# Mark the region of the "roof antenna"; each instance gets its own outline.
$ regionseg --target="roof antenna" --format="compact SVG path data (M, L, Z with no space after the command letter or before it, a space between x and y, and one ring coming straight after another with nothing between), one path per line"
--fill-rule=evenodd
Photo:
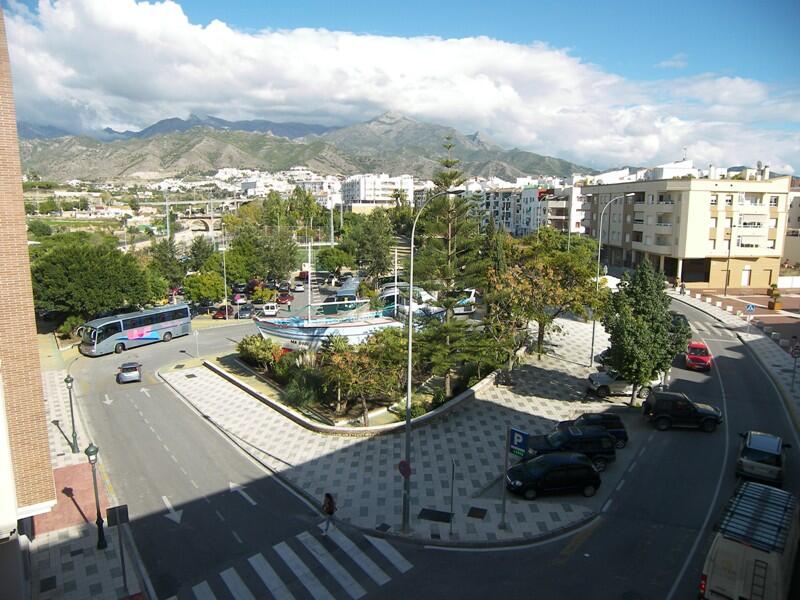
M687 147L683 147L682 150L683 150L683 154L682 161L685 161L686 159Z

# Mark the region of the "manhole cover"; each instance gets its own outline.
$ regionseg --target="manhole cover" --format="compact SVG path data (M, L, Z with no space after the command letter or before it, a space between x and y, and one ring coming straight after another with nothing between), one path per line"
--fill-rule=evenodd
M421 510L418 516L419 519L429 520L431 521L443 523L448 523L451 521L452 515L451 513L437 510L433 509L426 509Z
M185 375L186 378L195 378L198 376L195 374L190 373Z
M174 366L174 370L175 368L176 370L184 368L186 366L183 364L179 364Z
M469 512L468 510L467 516L471 518L482 519L486 516L487 510L482 508L476 507L470 507Z

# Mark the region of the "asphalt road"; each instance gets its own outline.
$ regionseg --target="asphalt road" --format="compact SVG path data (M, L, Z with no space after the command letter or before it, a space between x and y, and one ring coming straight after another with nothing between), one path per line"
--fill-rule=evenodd
M775 388L737 339L720 335L694 335L708 342L717 363L710 374L685 371L676 359L671 388L724 409L725 424L712 434L679 430L650 433L628 465L601 515L584 528L557 539L523 548L499 551L458 551L434 549L394 540L392 544L414 568L379 585L362 583L368 595L395 598L482 598L509 595L542 598L653 599L694 598L713 523L736 484L734 468L740 430L757 429L778 434L800 447ZM260 552L265 554L286 539L313 529L320 518L296 497L242 455L153 376L155 369L195 352L192 336L133 350L122 356L145 364L145 385L118 386L112 377L121 357L80 358L71 369L78 382L91 381L91 394L81 385L79 400L119 500L130 505L134 538L159 596L201 597L196 584ZM250 323L205 331L200 333L201 355L222 350L255 329ZM281 575L295 598L311 597L302 577L284 570ZM692 323L700 323L703 331L714 331L712 318L679 304ZM786 489L798 489L800 459L790 455ZM330 553L346 568L356 569L351 552L330 545ZM235 597L216 579L209 582L215 598ZM331 577L315 562L307 571L325 583ZM359 533L345 528L344 533L365 547ZM231 483L242 485L244 493L230 489ZM164 496L175 510L169 511Z

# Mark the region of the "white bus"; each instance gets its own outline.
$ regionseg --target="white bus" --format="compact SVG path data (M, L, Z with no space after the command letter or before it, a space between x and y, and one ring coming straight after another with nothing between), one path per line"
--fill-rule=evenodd
M98 356L114 352L119 354L125 350L142 345L159 341L168 342L173 338L191 333L191 319L189 307L185 304L175 304L147 310L99 318L86 323L78 330L81 336L80 353L89 356Z

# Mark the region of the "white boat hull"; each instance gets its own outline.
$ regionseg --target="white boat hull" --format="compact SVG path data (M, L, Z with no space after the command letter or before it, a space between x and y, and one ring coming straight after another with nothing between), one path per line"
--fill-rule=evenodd
M402 328L402 323L387 317L378 317L350 320L322 319L314 319L310 321L297 317L291 318L255 318L254 321L260 333L264 338L272 340L285 349L291 351L318 350L326 339L334 335L341 335L352 345L360 344L377 331L389 328Z

